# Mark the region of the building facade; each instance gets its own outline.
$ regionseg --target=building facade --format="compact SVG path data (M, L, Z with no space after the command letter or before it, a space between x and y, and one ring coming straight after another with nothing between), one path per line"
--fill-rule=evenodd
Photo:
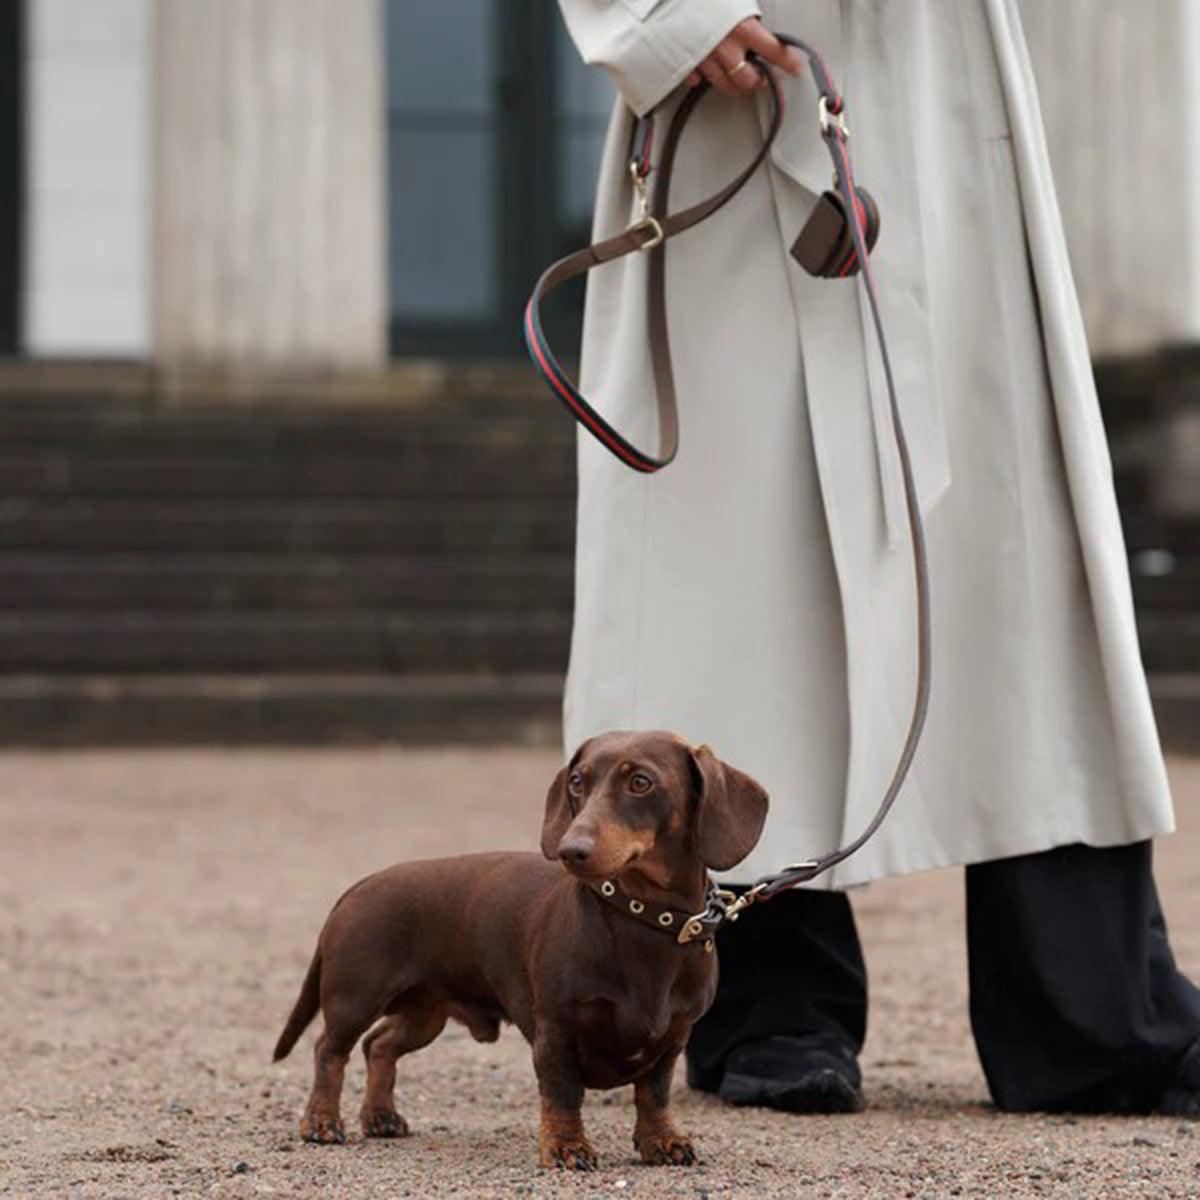
M584 239L612 85L580 63L553 5L541 0L443 0L434 6L370 0L13 0L0 19L7 71L0 71L0 154L7 186L0 218L0 350L34 356L135 359L164 367L377 368L391 356L519 355L519 309L540 264ZM1023 0L1072 250L1095 349L1120 352L1197 336L1200 318L1200 6L1189 0L1161 0L1151 18L1131 0ZM555 316L568 337L581 305L575 294Z
M449 0L434 7L359 0L28 0L5 7L11 87L1 97L12 132L3 144L11 197L4 350L35 356L140 359L165 365L372 369L392 355L505 355L519 351L519 305L539 264L587 234L601 137L613 94L609 82L581 65L552 6L533 0Z

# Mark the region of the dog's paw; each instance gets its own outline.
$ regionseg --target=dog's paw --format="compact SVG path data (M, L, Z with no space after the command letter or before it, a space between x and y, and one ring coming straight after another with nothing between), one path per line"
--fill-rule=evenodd
M328 1116L307 1115L300 1121L300 1131L302 1139L307 1142L321 1144L345 1144L347 1139L344 1126L339 1118Z
M584 1171L596 1170L598 1166L598 1156L584 1137L543 1142L541 1149L540 1162L542 1167Z
M359 1113L363 1135L369 1138L395 1138L408 1136L409 1128L404 1118L393 1109L364 1109Z
M698 1161L693 1143L684 1135L672 1132L668 1132L640 1138L635 1137L635 1145L644 1164L660 1166L692 1166Z

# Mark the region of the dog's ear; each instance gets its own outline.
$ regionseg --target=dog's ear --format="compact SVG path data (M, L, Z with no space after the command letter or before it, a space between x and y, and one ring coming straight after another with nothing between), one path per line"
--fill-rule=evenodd
M569 761L556 775L547 793L541 839L541 849L544 856L551 861L557 860L559 843L575 816L567 789L567 780L581 756L584 746L580 746Z
M733 867L750 853L760 837L767 814L768 798L766 791L753 778L718 759L706 745L688 752L699 799L695 832L697 850L704 863L711 868L721 870Z

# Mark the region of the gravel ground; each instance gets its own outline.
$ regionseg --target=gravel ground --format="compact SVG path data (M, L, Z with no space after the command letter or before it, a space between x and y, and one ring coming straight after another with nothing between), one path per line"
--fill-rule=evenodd
M312 1148L297 1141L296 1124L309 1082L311 1032L288 1061L273 1067L268 1058L328 907L346 884L388 861L453 850L535 845L542 798L556 761L544 750L453 748L425 750L10 753L0 756L0 1070L9 1131L0 1147L0 1194L23 1196L611 1196L634 1197L1023 1195L1200 1197L1200 1124L1175 1120L1004 1116L989 1110L967 1023L960 872L938 872L876 885L855 899L874 987L871 1029L864 1057L868 1110L853 1117L818 1118L728 1109L677 1084L677 1118L697 1138L703 1162L692 1170L642 1167L632 1159L632 1099L626 1091L590 1095L587 1120L604 1165L596 1175L564 1176L535 1168L536 1093L527 1047L511 1030L494 1046L476 1045L458 1028L402 1065L400 1106L414 1127L411 1139ZM1178 958L1200 977L1200 759L1172 762L1183 832L1162 842L1157 869ZM357 1054L349 1074L345 1111L355 1113L364 1079Z

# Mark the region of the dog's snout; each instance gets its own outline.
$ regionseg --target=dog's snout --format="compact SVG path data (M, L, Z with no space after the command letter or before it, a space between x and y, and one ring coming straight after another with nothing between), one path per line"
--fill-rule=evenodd
M596 848L595 839L585 834L571 834L564 838L559 847L559 857L563 863L570 867L579 867L585 865L593 854Z

